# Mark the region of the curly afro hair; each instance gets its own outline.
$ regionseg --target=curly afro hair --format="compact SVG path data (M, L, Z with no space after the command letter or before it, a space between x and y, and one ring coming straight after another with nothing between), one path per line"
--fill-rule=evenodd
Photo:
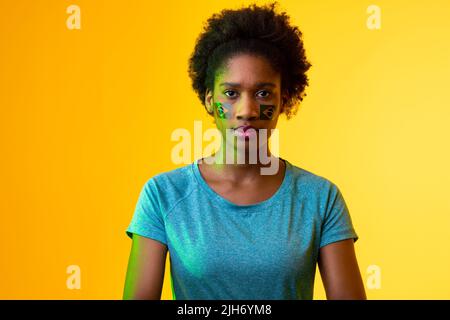
M276 71L280 73L282 92L285 97L283 112L289 120L297 111L296 104L302 101L305 94L305 88L308 84L308 78L306 74L311 65L306 58L302 38L302 34L298 27L289 25L289 17L284 11L279 15L276 11L277 1L265 6L259 6L255 4L236 10L226 9L212 15L207 21L207 25L197 39L194 51L190 57L188 70L194 90L205 107L205 101L206 89L213 91L216 72L222 68L230 58L239 53L248 53L265 57Z

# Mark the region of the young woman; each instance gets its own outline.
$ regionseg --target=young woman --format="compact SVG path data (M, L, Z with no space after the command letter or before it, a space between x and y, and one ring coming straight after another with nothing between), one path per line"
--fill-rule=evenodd
M123 299L160 299L164 275L166 254L170 252L172 290L175 299L312 299L316 267L318 263L328 299L366 299L365 292L355 254L354 243L358 238L342 195L337 186L327 179L292 164L288 160L272 156L267 141L276 125L279 115L284 113L288 119L294 114L296 104L302 100L308 81L306 72L311 66L305 56L301 33L297 27L291 26L286 13L276 13L276 3L264 6L253 5L237 10L224 10L210 18L204 31L199 37L190 60L189 71L194 89L208 112L212 116L223 139L219 150L209 157L195 160L192 164L154 176L148 180L141 191L134 215L127 231L132 241ZM242 163L226 161L226 153L231 150L233 155L250 155L255 146L252 141L256 140L256 161ZM274 165L278 169L270 174L262 174L262 170Z

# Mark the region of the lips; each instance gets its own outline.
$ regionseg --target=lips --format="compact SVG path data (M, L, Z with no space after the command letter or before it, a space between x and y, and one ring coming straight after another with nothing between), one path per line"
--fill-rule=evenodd
M249 125L245 125L247 126L240 126L234 129L237 130L241 130L245 132L249 129L253 129L256 130L258 129L254 127Z
M252 139L256 139L257 134L258 130L252 126L248 125L244 126L240 126L234 129L234 131L235 135L239 138L246 139L246 140L252 138ZM249 129L253 129L254 130L249 130Z

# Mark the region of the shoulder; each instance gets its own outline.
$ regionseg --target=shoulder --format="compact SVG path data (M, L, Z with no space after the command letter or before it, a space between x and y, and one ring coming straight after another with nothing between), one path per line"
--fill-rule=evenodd
M175 169L159 173L152 176L147 179L144 185L144 190L150 194L159 202L159 205L167 210L169 210L172 205L185 198L188 197L195 187L193 180L191 164L189 164Z
M291 163L292 181L292 187L298 197L302 199L314 200L318 203L320 207L327 207L330 203L334 201L336 197L340 195L340 190L336 184L328 178L322 175Z
M297 165L290 163L291 170L292 174L293 183L296 188L306 189L312 192L318 192L322 193L329 190L329 189L336 188L336 184L329 179L315 172L313 172Z

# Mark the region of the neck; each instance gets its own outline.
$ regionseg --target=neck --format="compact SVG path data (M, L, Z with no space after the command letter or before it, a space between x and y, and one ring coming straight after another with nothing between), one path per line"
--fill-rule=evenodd
M250 161L248 150L244 151L239 155L236 149L232 148L224 149L222 144L217 152L208 157L207 161L211 168L219 175L223 177L227 180L244 182L247 181L254 181L258 179L267 179L279 173L278 168L282 167L285 164L277 157L273 156L268 147L264 149L265 152L261 155L257 151L256 161ZM227 152L231 153L231 156L227 156ZM238 161L240 155L242 158Z

